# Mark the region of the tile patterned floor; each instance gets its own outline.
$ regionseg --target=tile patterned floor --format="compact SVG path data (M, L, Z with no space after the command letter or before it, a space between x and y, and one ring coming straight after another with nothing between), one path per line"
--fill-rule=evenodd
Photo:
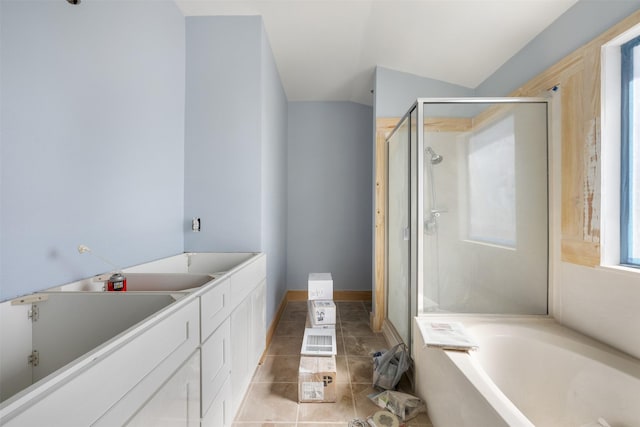
M337 403L297 403L297 378L301 347L307 310L307 302L288 302L277 327L263 364L257 368L248 391L232 427L347 427L349 421L359 417L364 418L379 410L366 396L376 391L371 387L372 371L371 352L388 347L383 335L372 332L369 326L370 303L358 302L336 302L337 310L337 396ZM432 427L425 413L406 423L406 427Z

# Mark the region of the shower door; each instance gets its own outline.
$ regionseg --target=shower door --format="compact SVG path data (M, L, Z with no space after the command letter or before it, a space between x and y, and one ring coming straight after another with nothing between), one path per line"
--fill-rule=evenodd
M438 312L504 314L548 314L548 158L547 100L537 98L499 98L463 100L427 100L423 102L424 141L423 198L422 214L423 218L423 243L419 249L424 274L418 281L419 290L418 304L420 313Z
M387 296L386 320L405 343L411 347L411 316L434 312L510 314L548 314L548 147L547 98L479 98L465 99L423 98L416 101L388 138L387 215Z
M406 344L410 343L411 317L416 311L411 309L414 299L411 295L414 274L412 270L412 256L415 263L415 252L412 248L413 241L412 236L413 228L411 224L416 218L411 207L415 205L415 192L412 188L418 180L413 166L411 153L417 139L416 132L417 111L414 109L411 113L407 114L398 126L387 144L388 158L387 243L388 241L387 262L387 320Z

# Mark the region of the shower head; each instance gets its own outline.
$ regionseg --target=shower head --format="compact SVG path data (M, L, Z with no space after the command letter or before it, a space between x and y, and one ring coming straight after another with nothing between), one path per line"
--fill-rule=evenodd
M431 164L435 165L441 163L443 159L443 156L436 153L431 147L427 146L425 150L428 155L429 153L430 157L429 161L430 159Z

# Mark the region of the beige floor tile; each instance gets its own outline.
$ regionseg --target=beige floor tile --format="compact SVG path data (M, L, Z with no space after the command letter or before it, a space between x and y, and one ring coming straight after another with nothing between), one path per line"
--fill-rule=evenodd
M336 356L337 374L337 383L349 383L350 381L348 369L347 364L346 356Z
M245 398L241 408L236 418L235 422L249 421L252 422L274 422L279 421L296 422L298 406L297 401L297 384L291 383L253 383L250 388Z
M346 311L340 313L340 321L362 321L369 322L369 314L366 310L362 309L354 310Z
M285 306L285 310L302 311L308 310L307 309L308 305L308 301L304 300L306 301L290 301L288 302L286 308Z
M342 332L344 336L367 336L375 334L371 329L368 321L350 321L342 320L341 325Z
M353 398L349 384L341 383L336 384L337 400L335 403L303 403L299 404L298 418L298 422L348 422L354 418Z
M336 335L337 353L337 355L342 356L343 356L347 353L345 353L345 348L343 340L343 336L341 334L340 336Z
M274 336L288 336L301 337L303 336L305 327L303 322L298 321L280 321L274 332Z
M302 337L273 336L272 341L267 353L269 355L300 355L300 352L302 344Z
M379 391L371 387L371 384L353 384L352 389L356 413L356 417L365 418L382 409L376 405L369 399L368 395Z
M362 302L358 301L337 301L336 306L341 315L342 314L349 311L358 310L365 310L364 304Z
M425 413L421 413L416 417L410 420L405 423L406 427L433 427L433 426L427 414Z
M346 355L353 356L372 356L373 353L378 351L387 349L388 347L386 341L382 335L373 335L369 336L344 336L344 348Z
M274 423L270 422L262 423L261 422L257 423L249 422L250 423L242 422L236 422L232 424L232 427L296 427L296 423Z
M348 356L347 359L348 363L348 367L350 375L350 379L351 383L358 383L371 384L372 380L373 370L372 358L368 357L358 357Z
M346 427L350 426L348 422L329 422L317 423L313 422L311 423L299 423L298 422L297 427Z
M305 321L307 316L307 311L305 310L289 310L285 309L280 320L280 321L284 321L286 322L290 321L301 322L303 325Z
M278 355L271 356L267 355L262 365L258 368L253 380L255 382L291 382L296 383L298 379L298 374L300 359L299 355L280 356Z

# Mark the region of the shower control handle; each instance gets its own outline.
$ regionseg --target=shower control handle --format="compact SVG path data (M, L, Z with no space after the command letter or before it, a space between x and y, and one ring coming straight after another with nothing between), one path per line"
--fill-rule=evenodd
M431 209L430 211L431 217L439 217L441 213L446 213L449 211L446 209Z

